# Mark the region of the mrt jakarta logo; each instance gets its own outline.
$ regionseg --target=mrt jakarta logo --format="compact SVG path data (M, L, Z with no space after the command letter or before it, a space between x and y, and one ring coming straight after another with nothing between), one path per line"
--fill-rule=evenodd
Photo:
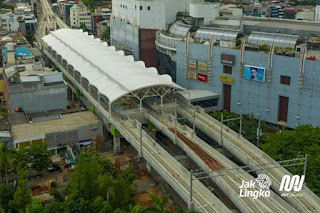
M270 195L270 190L269 190L272 183L272 182L268 175L263 174L259 174L257 178L255 180L245 181L243 179L241 186L239 187L240 191L240 197L250 197L254 199L256 199L260 197L269 197ZM256 186L257 184L259 187L259 188Z
M292 176L292 177L289 175L284 175L281 182L279 191L281 192L281 196L284 197L291 197L302 196L302 193L297 193L300 192L303 186L305 175L300 175L302 176L296 175ZM293 192L295 193L292 193Z

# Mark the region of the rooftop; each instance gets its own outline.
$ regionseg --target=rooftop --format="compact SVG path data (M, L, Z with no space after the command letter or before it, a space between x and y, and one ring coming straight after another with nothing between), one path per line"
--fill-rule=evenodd
M196 90L192 90L178 91L177 93L183 96L186 100L197 101L198 101L206 99L211 99L220 97L219 96L219 95L211 91L207 90L198 90L194 89Z
M88 111L82 111L84 112L79 112L67 114L62 115L61 119L47 121L35 123L26 123L22 124L12 125L12 129L13 137L15 140L24 138L44 135L50 133L56 132L69 131L77 128L82 126L95 125L101 122L97 118L92 112Z
M29 57L33 55L27 46L17 46L15 49L15 57ZM4 48L3 51L4 54L7 58L7 48Z

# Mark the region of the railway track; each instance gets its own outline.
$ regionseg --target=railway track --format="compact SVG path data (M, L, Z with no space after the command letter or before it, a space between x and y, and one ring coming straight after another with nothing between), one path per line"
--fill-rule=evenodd
M228 186L228 190L233 191L233 198L229 197L230 200L236 201L236 206L243 211L248 212L264 212L268 211L281 213L284 212L296 212L293 208L275 194L271 197L266 198L260 196L259 201L255 201L251 198L241 197L243 198L239 199L240 190L239 186L241 185L242 181L249 181L246 175L242 174L229 174L233 172L225 169L231 168L235 168L236 165L228 165L227 160L221 154L222 158L215 154L213 150L210 151L196 142L190 137L186 134L184 134L178 127L177 133L177 137L191 149L208 167L211 171L215 171L221 180ZM171 133L173 136L175 133L174 124L164 115L161 116L154 113L151 113L153 117L163 124ZM240 200L242 204L238 204ZM213 177L213 181L217 182L216 181ZM254 179L252 176L250 180Z
M177 167L173 167L161 154L153 147L152 143L148 140L144 140L143 143L143 152L147 152L149 156L153 158L155 162L156 162L170 175L176 180L176 183L182 187L186 193L189 193L190 184L189 177L185 175L183 175L183 172L179 172L179 170ZM196 186L198 185L195 185L193 192L194 200L203 211L204 212L212 213L217 212L222 212L222 209L221 209L216 206L212 206L212 203L206 201L210 198L207 198L203 195L202 194L198 192L202 190ZM137 131L133 131L133 130L128 122L120 122L121 127L131 136L133 136L136 143L139 144L140 139ZM148 137L143 137L146 138Z
M248 141L242 137L238 137L237 133L230 130L228 132L224 131L223 135L223 139L225 142L229 142L227 146L224 147L228 149L228 146L232 146L240 154L247 158L251 164L258 168L262 170L267 169L265 166L258 166L260 165L264 165L272 163L275 163L275 161L265 154L258 148L253 145ZM305 187L304 186L301 192L304 196L288 197L283 198L300 212L314 212L312 213L320 212L320 199L313 194L310 190ZM207 126L213 132L218 136L220 135L220 122L203 112L197 112L196 115L196 122L201 122ZM268 170L268 175L272 180L274 182L279 186L283 176L290 173L286 170L282 168L280 169L274 169ZM193 115L194 110L181 103L178 104L182 107L179 107L178 111L182 114L189 116ZM209 136L210 133L202 131ZM248 165L248 162L242 162L247 165ZM278 189L273 188L277 192ZM216 138L211 138L217 140L217 136ZM231 152L233 150L228 150ZM196 124L196 126L200 127Z

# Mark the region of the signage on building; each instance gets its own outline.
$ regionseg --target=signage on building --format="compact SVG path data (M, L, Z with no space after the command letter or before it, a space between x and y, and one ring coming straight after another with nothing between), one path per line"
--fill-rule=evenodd
M221 63L230 65L234 65L235 63L235 55L233 55L221 54Z
M198 69L201 71L207 71L208 67L206 62L200 61L198 63Z
M208 76L207 75L198 73L198 80L202 82L207 82L208 80Z
M224 76L220 76L220 81L223 82L229 83L233 83L234 79L232 77Z
M198 68L197 67L197 61L192 59L189 59L188 63L188 67L194 69Z
M191 79L195 79L196 81L197 77L197 73L196 72L188 71L188 78Z
M265 68L248 65L245 65L244 74L245 79L247 79L260 82L265 82Z

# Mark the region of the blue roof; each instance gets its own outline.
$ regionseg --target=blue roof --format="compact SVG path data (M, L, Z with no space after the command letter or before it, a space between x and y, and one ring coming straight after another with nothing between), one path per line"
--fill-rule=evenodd
M15 48L15 57L31 56L32 56L32 54L28 48L27 46L19 46ZM5 47L3 50L3 54L7 57L7 50Z

